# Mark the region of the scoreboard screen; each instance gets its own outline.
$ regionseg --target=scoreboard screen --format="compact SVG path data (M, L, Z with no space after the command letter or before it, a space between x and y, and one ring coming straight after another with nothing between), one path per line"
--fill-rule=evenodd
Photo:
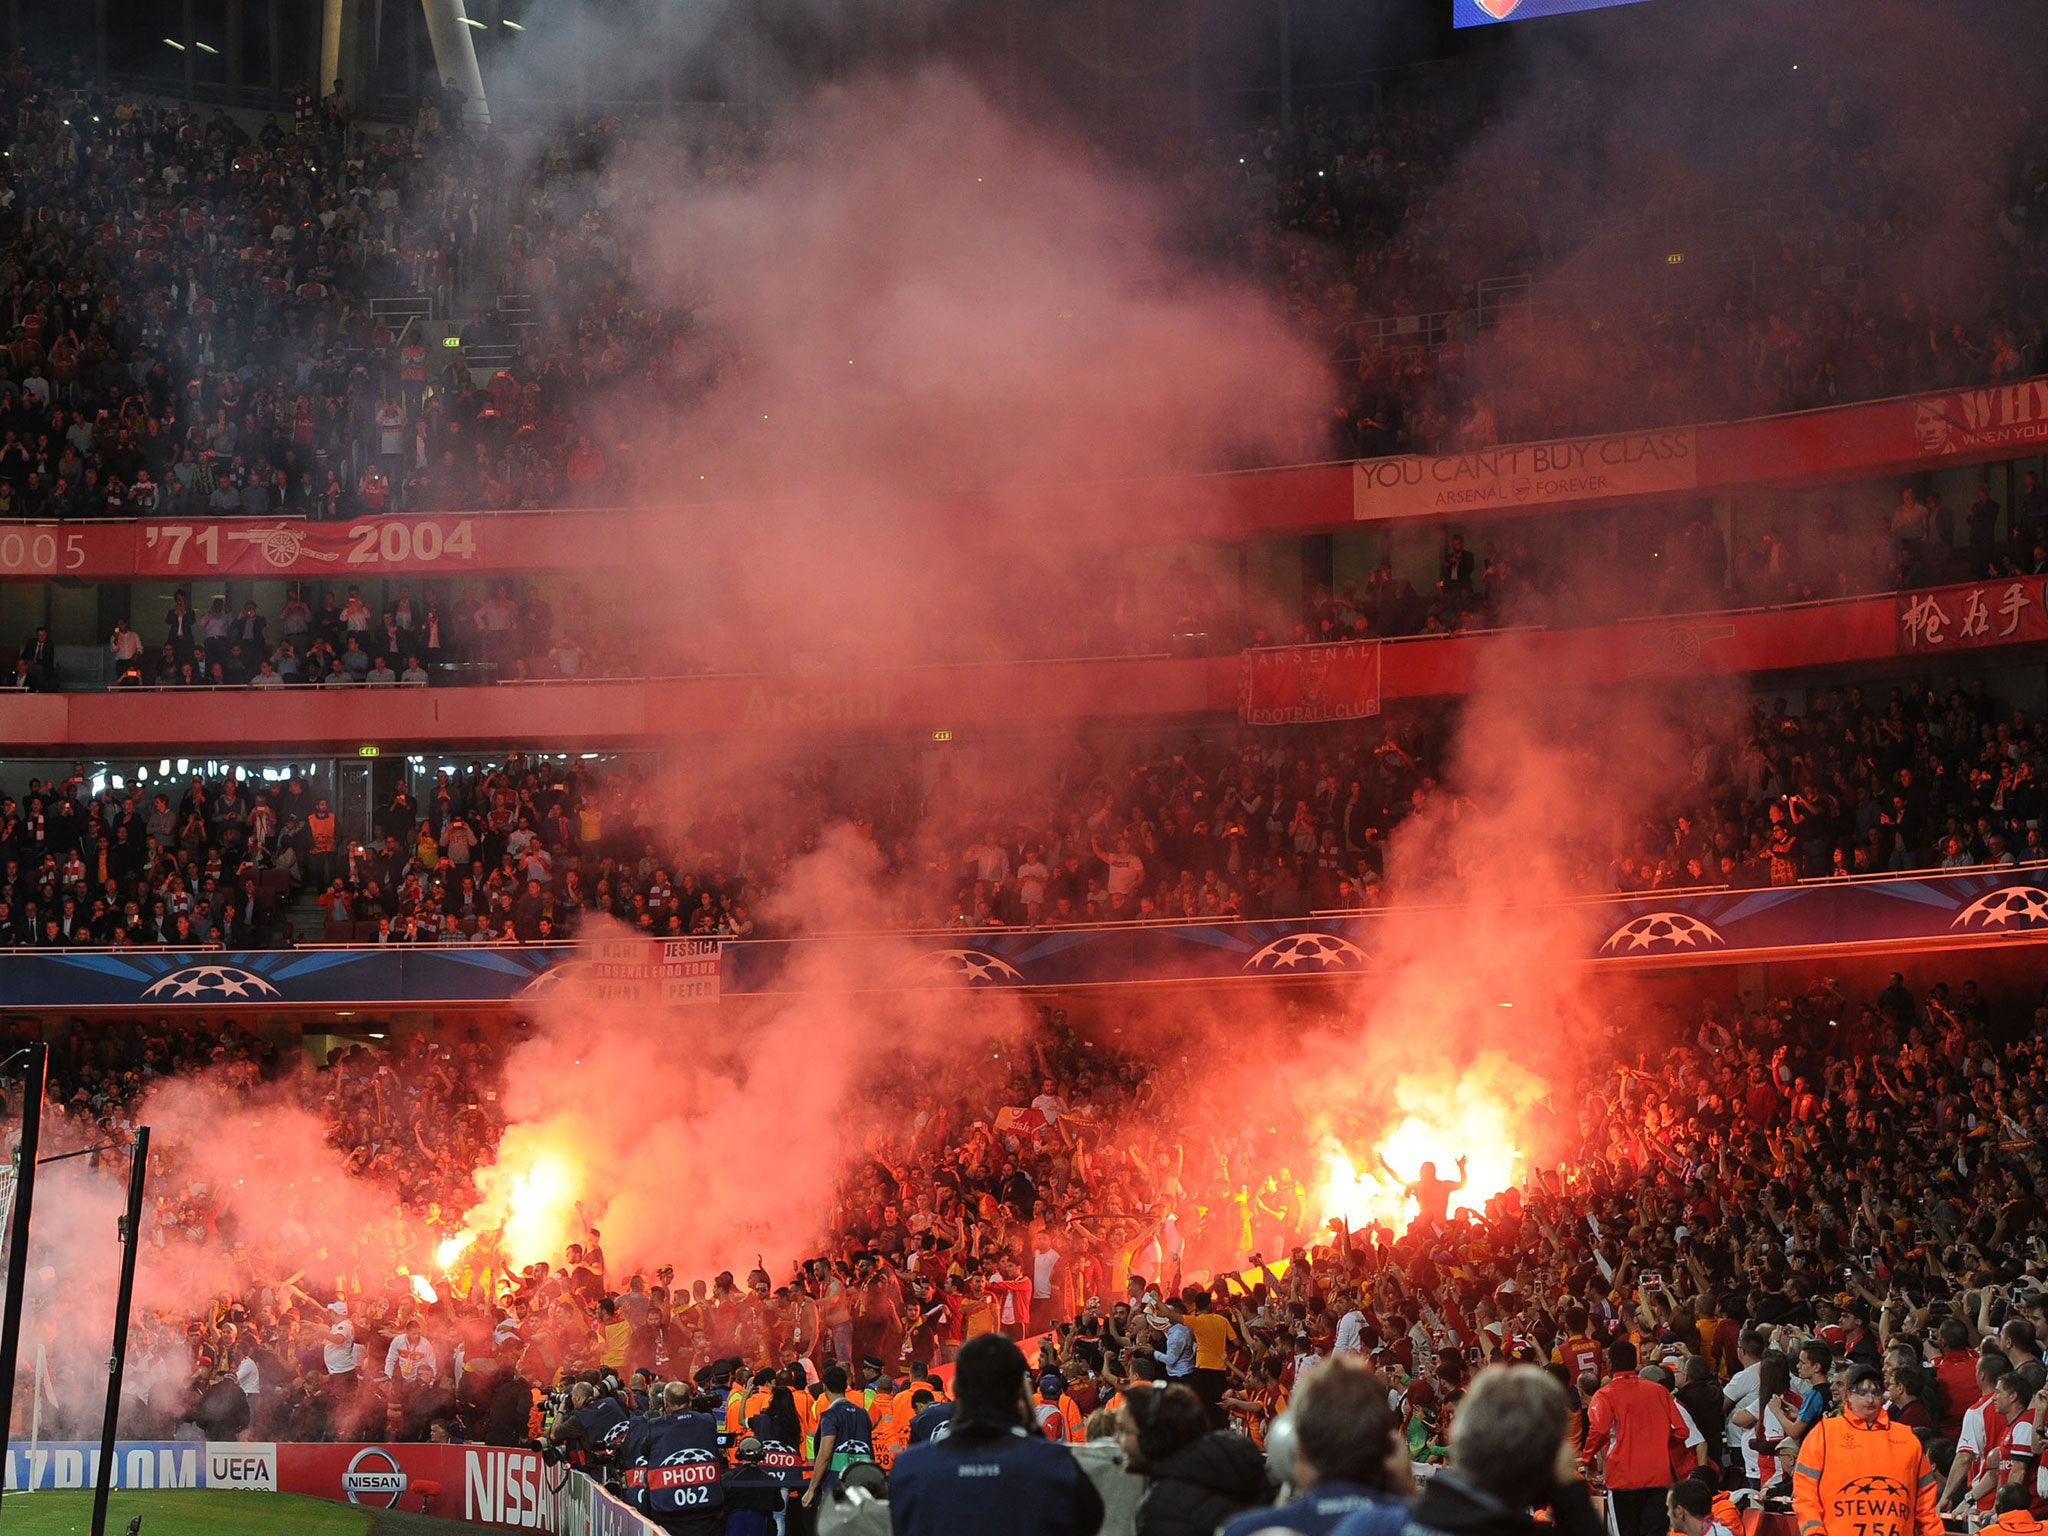
M1452 0L1454 26L1462 28L1588 11L1619 5L1638 3L1638 0Z

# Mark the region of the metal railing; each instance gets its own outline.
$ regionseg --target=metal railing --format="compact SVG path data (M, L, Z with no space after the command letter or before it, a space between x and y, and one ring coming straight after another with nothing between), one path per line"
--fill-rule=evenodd
M408 327L417 320L422 326L435 320L435 301L432 295L425 293L374 297L368 301L367 308L370 314L388 324L395 320L403 319Z
M1059 924L1001 924L989 927L953 925L937 922L898 928L864 927L822 929L802 935L805 942L889 935L914 938L997 936L1006 933L1149 931L1176 928L1270 927L1276 923L1337 920L1382 912L1410 917L1468 912L1470 903L1436 896L1419 902L1395 901L1378 905L1313 909L1305 919L1275 919L1220 915L1206 918L1168 917L1109 920L1090 918ZM1974 876L1996 869L2014 876L2048 870L2048 861L2016 861L2011 864L1982 864L1949 868L1933 865L1861 875L1808 876L1781 887L1739 887L1744 890L1815 888L1827 886L1872 886ZM543 940L506 940L487 931L482 938L446 929L434 940L394 940L389 944L309 938L297 940L291 949L382 950L391 948L522 947L574 950L604 942L564 936ZM1668 897L1709 895L1732 888L1724 883L1695 886L1662 886L1636 891L1588 891L1566 896L1516 901L1511 895L1497 904L1508 911L1528 907L1600 910L1622 902ZM716 933L685 936L726 946L788 944L789 935L771 935L743 938ZM133 942L125 950L189 951L194 945ZM65 946L64 955L125 952L102 946ZM2038 930L2019 929L2009 936L2023 941Z
M505 677L505 663L483 659L434 663L430 684L368 683L354 678L344 684L314 678L282 683L280 691L307 692L322 688L348 689L494 686L508 688L562 688L600 684L694 683L781 679L815 682L885 670L893 675L936 671L1178 660L1203 660L1238 655L1242 647L1226 641L1195 655L1153 648L1116 652L925 661L880 668L767 668L625 673L594 670L570 676ZM1868 592L1785 603L1714 607L1622 615L1572 626L1539 623L1495 624L1475 623L1445 632L1366 637L1388 646L1429 645L1453 639L1464 640L1575 630L1652 630L1656 627L1848 607L1898 595L1899 589L1877 589ZM123 693L246 693L257 690L252 683L213 684L202 680L194 683L106 685L103 691ZM1281 650L1294 648L1284 643L1264 649Z
M1430 313L1368 318L1344 322L1339 328L1340 346L1348 345L1355 349L1352 355L1410 348L1438 349L1454 338L1460 322L1471 313L1460 309Z

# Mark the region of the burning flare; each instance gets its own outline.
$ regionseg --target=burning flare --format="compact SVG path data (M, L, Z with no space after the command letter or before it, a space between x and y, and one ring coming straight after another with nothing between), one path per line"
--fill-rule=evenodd
M467 1249L479 1232L496 1232L504 1258L516 1264L558 1260L567 1243L583 1236L577 1213L584 1171L569 1152L553 1147L513 1147L513 1140L539 1141L538 1128L514 1127L497 1163L477 1174L481 1197L468 1216L464 1231L443 1242L435 1252L444 1268Z
M1466 1205L1476 1210L1518 1181L1524 1154L1518 1127L1546 1089L1542 1081L1498 1056L1488 1056L1454 1079L1444 1075L1405 1075L1397 1081L1394 1097L1400 1117L1371 1150L1360 1153L1333 1134L1322 1140L1321 1177L1314 1193L1324 1219L1340 1216L1354 1229L1376 1221L1399 1233L1417 1216L1417 1201L1403 1189L1417 1180L1424 1163L1434 1163L1437 1178L1455 1181L1460 1157L1466 1158L1465 1185L1450 1195L1450 1210Z

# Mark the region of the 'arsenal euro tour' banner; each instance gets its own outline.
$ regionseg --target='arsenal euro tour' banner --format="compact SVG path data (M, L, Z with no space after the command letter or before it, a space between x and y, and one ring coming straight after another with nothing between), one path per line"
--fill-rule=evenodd
M1693 428L1683 428L1495 447L1446 456L1400 456L1359 461L1354 468L1354 517L1360 521L1507 512L1542 506L1573 504L1688 492L1698 487L1698 446Z
M1898 647L1901 653L1925 653L2048 640L2048 581L2039 575L1977 584L1963 584L1898 593L1896 600Z
M2048 378L2035 378L2011 384L1963 390L1922 397L1915 402L1915 434L1922 451L1931 456L1969 453L1981 449L2024 449L2048 443Z
M579 970L557 968L565 978L575 973L593 1002L682 1002L715 1001L719 995L720 942L713 938L668 940L602 940L590 946Z
M1379 641L1363 641L1321 646L1298 646L1246 651L1241 659L1240 716L1242 723L1257 725L1287 725L1358 719L1380 714L1381 657Z

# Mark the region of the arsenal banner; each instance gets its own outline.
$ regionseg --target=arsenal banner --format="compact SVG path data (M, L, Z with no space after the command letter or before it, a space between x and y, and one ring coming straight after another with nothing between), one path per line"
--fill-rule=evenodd
M1357 641L1331 645L1286 647L1248 651L1242 656L1240 682L1240 720L1255 725L1288 725L1359 719L1380 714L1381 641Z
M1497 446L1448 456L1403 456L1362 460L1354 465L1354 517L1360 521L1450 517L1463 514L1508 513L1539 507L1572 505L1689 492L1699 485L1699 446L1694 428L1685 428Z
M1897 643L1900 653L1928 653L2048 640L2048 578L2033 576L1902 592L1896 595Z
M325 524L280 518L145 522L135 525L135 571L139 576L164 578L222 575L261 577L296 575L341 579L380 576L385 569L432 574L465 572L478 566L480 519L466 516L389 517Z

